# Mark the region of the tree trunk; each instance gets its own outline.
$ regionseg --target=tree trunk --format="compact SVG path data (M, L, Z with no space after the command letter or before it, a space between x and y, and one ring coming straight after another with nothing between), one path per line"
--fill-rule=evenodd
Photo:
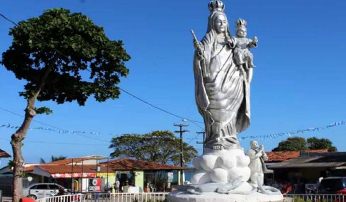
M36 96L31 96L33 97L28 98L27 103L27 107L26 107L24 120L22 124L18 130L11 136L11 142L13 153L13 161L14 165L13 170L13 202L19 202L19 201L22 196L22 180L24 168L23 166L24 164L24 160L22 154L22 149L23 141L29 128L33 118L36 114L35 109L35 101L38 94L37 92Z
M44 86L47 78L52 69L52 68L48 67L44 72L43 76L42 76L40 84L37 90L33 92L29 92L30 94L27 100L27 105L25 111L25 116L22 124L18 130L11 136L11 142L13 153L13 161L14 165L13 170L13 197L12 202L19 202L22 196L23 192L23 186L22 179L24 172L24 159L22 155L22 149L23 141L26 135L31 123L33 118L36 114L35 108L35 104L36 100Z

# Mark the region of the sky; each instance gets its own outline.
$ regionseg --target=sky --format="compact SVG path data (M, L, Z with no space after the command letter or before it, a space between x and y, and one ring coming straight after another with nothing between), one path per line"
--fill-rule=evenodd
M224 0L231 33L234 34L235 22L239 17L248 21L248 37L258 36L259 42L258 47L253 50L255 67L251 90L251 126L243 133L239 134L242 146L247 150L251 136L255 136L268 152L280 142L290 136L286 134L273 136L269 135L317 127L324 130L302 132L298 136L307 137L330 138L339 151L346 151L346 145L344 141L345 125L323 129L327 125L334 122L346 120L346 95L345 91L346 55L346 12L346 0L280 0L257 1L253 0ZM1 0L0 13L16 22L41 15L44 10L60 7L85 14L96 24L103 27L108 37L114 40L123 40L125 47L132 59L126 64L130 71L128 77L121 79L120 87L133 95L173 114L199 123L187 122L189 132L184 134L184 140L193 145L202 153L202 145L195 143L202 140L202 136L196 133L203 130L203 121L197 110L194 97L194 81L192 68L193 46L190 32L192 28L200 40L206 34L208 13L208 0L181 0L169 1L149 0L145 1L133 0L122 1L102 0ZM23 153L26 163L38 162L42 158L48 160L53 156L76 157L90 155L108 156L112 151L108 148L112 137L127 133L143 134L156 130L177 130L174 124L183 121L177 117L156 109L130 95L123 92L119 99L98 103L91 97L82 108L76 103L67 103L60 105L50 102L37 103L38 106L48 106L53 110L53 114L36 116L24 143ZM0 65L0 148L11 154L10 137L15 130L2 125L19 126L23 120L25 100L17 94L23 89L24 81L17 80L13 74ZM12 40L8 33L13 24L0 17L0 53L6 51ZM3 159L1 167L7 163ZM68 132L58 132L63 129Z

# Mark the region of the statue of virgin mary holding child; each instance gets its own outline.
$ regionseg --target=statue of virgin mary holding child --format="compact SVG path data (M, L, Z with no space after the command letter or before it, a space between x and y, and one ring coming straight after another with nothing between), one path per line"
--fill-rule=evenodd
M200 43L194 35L194 43L195 51L194 60L195 96L198 109L204 120L206 136L204 147L213 150L231 149L240 148L237 134L249 127L250 121L250 86L250 82L247 78L248 73L252 75L253 68L244 69L242 65L237 65L234 59L234 49L238 40L230 35L228 20L224 12L224 4L219 0L209 2L210 15L208 19L208 28L205 36Z

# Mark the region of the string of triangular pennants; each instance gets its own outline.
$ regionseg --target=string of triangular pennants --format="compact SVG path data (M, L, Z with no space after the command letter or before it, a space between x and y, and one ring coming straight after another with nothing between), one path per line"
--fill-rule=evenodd
M319 131L327 129L344 125L346 125L346 121L338 121L319 127L314 127L303 129L294 130L289 132L285 132L273 133L265 135L248 136L240 137L242 140L249 139L258 139L275 138L283 136L293 136L310 132L319 132ZM77 130L55 129L50 127L33 127L29 129L32 130L41 130L59 133L60 134L74 134L95 135L100 135L103 133L98 132L94 132L79 130ZM2 124L1 126L0 124L0 128L4 128L17 129L20 127L10 124Z
M93 132L87 131L75 130L57 129L52 128L48 127L33 127L29 129L32 130L42 130L46 131L55 132L61 134L83 134L88 135L86 134L93 135L99 135L102 133L98 132ZM1 126L0 124L0 128L4 128L17 129L20 127L18 126L17 126L9 124L2 124Z
M310 132L319 132L319 131L335 127L339 126L346 125L346 121L336 121L338 122L334 122L321 127L315 127L303 129L295 130L289 132L285 132L275 133L265 135L251 136L239 137L242 139L262 139L275 138L283 136L289 136L289 137L293 136Z

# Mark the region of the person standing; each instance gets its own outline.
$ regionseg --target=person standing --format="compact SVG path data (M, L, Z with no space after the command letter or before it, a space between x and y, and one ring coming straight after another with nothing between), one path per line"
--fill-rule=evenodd
M115 191L116 193L120 192L120 182L117 178L115 184L114 182Z

